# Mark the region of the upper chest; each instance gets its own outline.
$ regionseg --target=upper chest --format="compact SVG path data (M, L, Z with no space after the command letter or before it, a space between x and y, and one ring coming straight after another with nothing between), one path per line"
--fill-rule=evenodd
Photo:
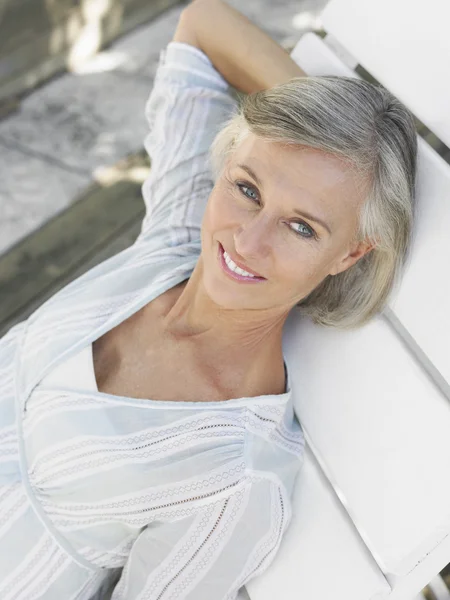
M164 332L162 327L163 317L168 306L171 306L184 287L185 282L166 292L98 339L93 344L93 359L98 391L115 395L146 399L170 401L218 401L244 397L284 393L284 369L282 374L275 370L273 375L263 377L255 383L248 385L243 384L245 377L244 368L240 364L224 366L221 360L214 362L214 348L201 348L190 340L175 340Z
M93 344L93 359L98 391L116 395L146 399L172 401L213 401L224 400L235 397L236 390L233 385L233 374L221 371L220 367L213 369L206 358L206 354L188 340L176 340L165 334L161 326L164 312L182 289L182 285L166 292L98 339Z

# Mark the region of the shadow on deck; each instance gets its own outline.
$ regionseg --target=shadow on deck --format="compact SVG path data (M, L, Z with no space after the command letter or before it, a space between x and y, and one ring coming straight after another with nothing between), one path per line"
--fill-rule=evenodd
M95 183L77 200L69 207L55 216L36 231L19 242L0 258L0 337L4 335L13 325L25 319L45 301L66 285L96 265L131 245L139 233L145 210L140 188L150 168L144 150L121 161L111 168L105 170L100 177L101 183Z

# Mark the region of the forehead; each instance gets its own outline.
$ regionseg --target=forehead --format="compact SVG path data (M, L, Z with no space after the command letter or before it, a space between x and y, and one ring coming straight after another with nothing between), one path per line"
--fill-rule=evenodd
M239 164L246 164L254 171L261 181L264 191L277 190L278 194L284 194L298 200L302 200L331 210L337 206L352 208L357 207L363 201L367 184L351 165L343 159L335 155L305 146L290 146L277 142L266 141L249 132L248 137L243 140L231 157L230 166L235 167Z

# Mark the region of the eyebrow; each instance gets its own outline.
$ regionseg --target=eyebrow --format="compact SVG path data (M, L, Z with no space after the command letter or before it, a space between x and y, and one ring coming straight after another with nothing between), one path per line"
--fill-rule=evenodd
M300 211L294 208L294 212L299 215L307 219L320 224L323 228L327 230L331 236L331 231L328 225L323 221L317 217L309 213L304 211ZM257 183L263 189L263 183L253 170L248 165L242 164L237 164L237 166L247 172Z

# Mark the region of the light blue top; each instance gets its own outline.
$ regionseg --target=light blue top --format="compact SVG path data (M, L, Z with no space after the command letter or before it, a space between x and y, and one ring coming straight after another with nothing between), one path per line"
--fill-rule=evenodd
M0 599L5 600L80 600L111 598L115 600L233 600L248 581L266 570L274 559L291 518L291 495L304 455L304 436L293 409L289 375L285 394L238 398L212 402L143 400L107 394L82 383L77 386L51 377L87 346L163 292L190 277L200 254L200 226L205 205L213 185L207 155L213 137L237 106L228 85L200 50L174 41L162 51L156 79L146 108L150 131L145 143L152 160L151 172L142 189L147 211L138 240L129 248L87 272L43 304L29 319L13 327L0 342Z

